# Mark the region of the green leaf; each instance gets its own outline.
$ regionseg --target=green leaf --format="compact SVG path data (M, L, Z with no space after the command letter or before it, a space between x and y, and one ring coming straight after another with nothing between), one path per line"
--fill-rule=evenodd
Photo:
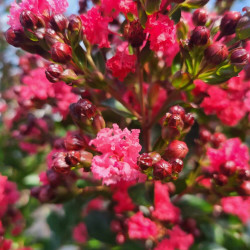
M86 58L85 53L86 53L80 45L77 45L79 46L75 46L77 47L73 49L73 57L75 60L75 61L80 68L84 68L86 65Z
M130 196L134 203L138 205L149 206L153 205L154 201L154 187L152 183L140 183L138 184L133 186L129 188L128 192Z
M180 20L181 16L181 8L178 8L173 14L171 19L173 20L176 25Z
M228 250L222 246L212 242L202 242L201 245L200 243L196 249L199 250Z
M181 88L190 82L190 78L188 73L180 72L182 71L177 71L173 77L172 84L175 88L179 89Z
M178 203L178 205L181 209L182 211L182 215L185 217L197 217L201 216L206 215L206 216L213 211L213 209L212 205L207 202L203 199L193 195L184 195Z
M158 11L159 11L161 2L161 0L146 0L145 8L146 10L147 15L150 15Z
M101 103L103 107L104 106L107 107L113 110L113 111L121 116L128 118L134 118L134 117L130 112L130 111L125 108L120 102L113 98L111 98L106 100Z
M140 61L141 65L143 65L147 62L150 61L154 54L154 53L150 48L150 44L148 41L140 53Z

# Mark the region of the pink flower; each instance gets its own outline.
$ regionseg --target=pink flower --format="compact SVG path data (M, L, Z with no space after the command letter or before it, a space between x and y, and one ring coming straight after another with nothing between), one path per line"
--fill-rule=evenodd
M67 0L22 0L22 2L18 4L15 2L11 4L9 19L8 24L14 29L22 29L21 23L20 23L19 19L21 12L25 10L29 10L33 12L35 15L42 16L51 16L55 14L59 14L65 12L67 7L68 7L68 3Z
M81 15L81 17L83 26L83 30L86 37L91 44L98 44L100 48L105 47L109 48L110 44L108 40L108 36L109 32L108 27L108 23L112 21L112 18L106 17L102 17L100 13L100 9L97 7L93 7L93 8L86 13L87 14Z
M248 164L249 158L248 149L246 145L242 144L240 140L237 138L233 138L225 141L221 148L217 149L210 148L207 150L207 154L209 158L210 162L210 170L214 172L216 172L220 170L220 166L228 161L233 161L238 168L243 169L247 169L249 168Z
M135 129L130 132L126 127L123 131L120 129L117 124L113 124L113 129L105 128L100 130L96 138L90 141L90 145L94 145L101 154L93 157L91 170L93 174L96 179L102 179L104 184L108 185L117 183L123 181L133 181L135 180L140 181L145 180L145 175L141 173L137 164L137 158L141 149L139 142L139 130Z
M137 7L136 2L135 2L132 0L121 0L119 6L121 12L127 16L127 14L131 13L132 14L135 16L139 15L137 13Z
M174 21L170 20L168 16L156 13L148 17L148 18L144 32L146 32L149 34L150 46L151 49L157 52L160 51L164 53L168 48L172 46L176 43L175 34L175 30Z
M154 217L160 220L167 221L174 223L175 223L179 220L180 212L179 208L176 207L171 203L169 195L168 187L166 184L162 184L159 180L155 182L154 195L154 201L155 209L152 214Z
M104 198L98 197L93 199L92 199L83 210L82 213L83 216L86 216L90 211L97 210L97 211L99 210L103 210L105 207L105 203L103 199Z
M128 189L131 184L129 183L121 182L111 188L115 191L114 192L112 197L116 204L114 207L115 214L116 213L122 213L126 211L132 211L135 207L128 193Z
M74 227L73 232L73 238L77 243L82 244L86 242L87 240L88 235L87 233L87 229L84 223L82 222L80 223L76 226Z
M142 213L143 212L138 212L128 219L128 233L130 238L133 239L147 239L151 237L156 237L158 232L157 226L154 222L149 219L144 217Z
M165 60L167 68L168 66L169 68L172 64L175 57L178 53L180 49L179 50L179 46L178 42L175 42L174 44L164 51Z
M118 47L116 52L115 56L114 56L108 60L107 59L106 65L108 69L112 71L113 76L118 78L122 82L129 72L135 73L136 57L135 55L130 55L128 50L127 43L123 43L122 45Z
M5 239L1 237L0 240L0 250L10 250L11 249L12 241L8 239Z
M192 234L188 234L183 231L182 230L179 226L177 226L177 225L173 227L172 230L168 230L170 239L165 239L159 243L155 249L153 250L176 250L174 249L183 250L188 250L191 245L193 244L194 240Z
M102 12L103 12L105 16L109 16L114 18L118 16L119 12L119 7L120 1L118 0L101 0L101 6L100 8Z
M247 223L248 220L249 222L250 216L250 197L248 197L244 198L240 196L236 196L234 197L225 197L221 199L221 202L223 210L226 213L230 213L239 217L243 223Z

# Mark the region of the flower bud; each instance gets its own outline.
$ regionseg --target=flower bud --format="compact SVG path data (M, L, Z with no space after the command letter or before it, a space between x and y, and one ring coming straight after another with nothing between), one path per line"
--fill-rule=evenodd
M68 165L72 167L76 165L80 162L80 152L78 151L71 151L67 153L65 157L65 161Z
M195 121L194 115L192 113L188 113L185 115L184 122L184 126L185 128L192 127Z
M20 15L20 22L24 28L31 29L35 29L37 25L38 21L38 17L31 11L27 10L24 10Z
M226 141L226 137L223 133L217 132L212 135L212 139L211 140L214 147L216 148L220 147L221 144L225 141Z
M222 174L216 175L218 174L214 174L213 177L216 184L220 186L226 185L228 183L228 179L227 176L226 176Z
M44 39L46 34L46 29L43 27L40 28L35 30L34 33L36 37L40 40Z
M228 51L226 46L222 44L218 43L215 43L211 45L204 51L205 60L206 58L207 63L214 65L218 65L227 59L228 55Z
M30 195L33 196L33 197L38 199L38 198L41 188L40 186L36 186L32 188L31 187Z
M122 231L122 229L121 222L116 220L112 220L110 226L112 232L118 232Z
M151 158L153 162L153 164L154 164L161 160L161 155L159 153L155 152L152 152L148 153Z
M237 24L241 16L240 12L232 11L230 11L225 13L221 21L220 27L221 35L221 36L230 35L234 34L236 29Z
M45 36L46 44L47 42L48 46L52 46L57 43L59 43L57 42L63 43L63 41L60 36L58 36L56 32L54 32L56 31L50 28L49 28L47 29L46 30Z
M193 31L190 38L189 45L192 46L202 46L206 45L210 36L210 31L204 26L197 26Z
M185 112L184 108L178 105L174 105L176 106L172 106L169 110L169 113L172 114L176 114L180 116L182 120L183 119L184 121L185 116Z
M116 235L116 240L117 244L121 245L125 242L126 238L124 234L121 232Z
M149 154L148 153L144 153L140 155L137 160L137 164L142 170L146 170L151 167L152 167L153 163L153 161Z
M250 171L248 168L247 170L243 169L239 169L238 172L238 178L241 180L250 180Z
M79 117L87 117L89 119L93 118L96 113L96 109L95 105L92 104L89 100L85 99L80 99L76 104L75 108L74 108L76 112L77 112Z
M239 39L242 40L246 39L250 37L250 10L249 10L246 8L242 9L247 11L248 12L243 15L238 22L236 29L236 34Z
M45 70L45 74L48 80L53 83L58 82L61 75L63 71L64 70L62 66L58 64L50 64L48 68Z
M174 114L172 116L171 114L170 120L169 118L168 124L167 126L171 128L175 128L179 131L183 131L182 130L184 126L183 120L182 120L180 115Z
M69 133L64 141L64 145L66 149L66 150L71 151L83 149L85 149L88 144L86 137L83 136L79 133Z
M232 161L227 161L226 163L220 166L220 169L223 174L227 176L229 176L233 175L236 171L236 166L234 162Z
M52 158L52 168L56 171L60 173L65 174L70 172L71 167L65 160L65 159L67 155L67 153L63 152L57 152L59 153L55 153Z
M11 45L15 47L20 47L26 39L23 31L19 30L15 30L11 28L9 28L5 33L5 37L7 42Z
M247 51L245 49L241 48L238 48L234 50L233 51L230 58L232 64L236 65L237 66L243 66L247 64L248 64L249 60L249 55Z
M250 196L250 181L244 181L240 186L238 189L239 194L243 195L244 196Z
M82 22L80 17L76 15L72 15L69 17L69 21L68 30L73 33L74 32L80 32L82 28Z
M155 179L161 180L169 176L171 176L172 172L172 165L168 162L162 159L163 160L161 160L155 164L153 166L153 174Z
M192 20L195 25L198 26L204 26L206 23L208 19L208 14L206 10L204 9L199 9L195 10L192 16Z
M53 29L57 32L64 32L64 31L68 26L68 21L66 17L62 14L57 14L53 16L52 17L50 21L50 22L52 29Z
M103 119L102 115L98 114L93 118L93 120L92 124L95 131L98 132L106 126L104 118Z
M184 159L188 152L188 148L185 142L176 140L173 140L168 146L164 155L166 158L171 159L177 158Z
M183 168L183 164L184 164L182 160L178 158L175 159L170 162L171 163L173 172L178 173L180 173L181 172Z
M71 69L68 69L64 70L60 76L60 79L66 83L69 84L77 80L78 78L75 72Z
M64 43L62 43L58 42L54 44L51 50L51 56L53 61L60 63L66 63L71 60L72 56L72 51L71 47Z
M51 201L53 198L54 200L55 194L51 186L49 185L45 185L47 186L42 186L40 190L38 198L41 203L45 203Z
M133 47L140 47L143 43L144 40L146 36L142 27L139 21L140 20L136 20L132 22L125 25L124 30L124 36Z
M56 187L54 186L59 186L62 180L61 177L61 175L53 170L54 169L49 169L48 171L47 169L46 176L47 174L47 178L51 186Z
M205 144L211 141L212 136L211 132L206 129L201 129L199 133L199 138L201 142Z

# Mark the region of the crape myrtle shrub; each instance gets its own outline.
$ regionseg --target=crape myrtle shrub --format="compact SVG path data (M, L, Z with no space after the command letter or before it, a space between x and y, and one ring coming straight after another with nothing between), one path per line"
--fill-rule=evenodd
M249 249L250 187L249 155L246 143L250 116L250 7L244 7L242 13L229 10L234 1L217 1L211 14L206 9L207 0L123 0L79 1L79 14L68 16L64 14L68 6L67 0L24 0L11 3L8 19L9 28L5 33L6 42L20 50L19 75L12 79L2 93L0 106L2 122L0 192L0 250L17 249L21 250L42 249L91 249L134 250L147 249L160 250L217 249L240 250Z

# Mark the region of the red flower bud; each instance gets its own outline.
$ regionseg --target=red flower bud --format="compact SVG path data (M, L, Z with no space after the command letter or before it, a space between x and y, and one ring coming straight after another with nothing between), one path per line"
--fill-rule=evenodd
M80 152L78 151L71 151L67 153L65 157L65 161L69 166L73 166L77 165L80 161Z
M238 178L241 180L250 180L250 170L240 169L238 171Z
M184 121L185 115L185 109L182 107L178 105L174 105L176 106L172 106L169 110L169 113L172 114L176 114L180 116L182 120L183 119Z
M50 28L49 28L47 29L46 30L45 36L46 44L47 42L48 46L52 46L57 43L59 43L57 42L63 43L63 41L61 37L56 34L58 33L54 32L56 31Z
M195 121L194 115L192 113L188 113L185 115L184 122L184 127L187 128L193 126L193 125Z
M226 12L223 17L221 21L220 28L221 34L222 36L234 34L235 32L236 27L238 22L241 17L241 16L240 12L232 11L228 12Z
M243 66L247 64L248 64L249 60L249 54L245 49L241 48L238 48L234 50L233 51L230 58L232 64L234 64L238 66Z
M155 179L157 179L161 180L169 176L171 176L172 172L172 165L168 162L162 159L163 160L161 160L155 164L153 166L153 174Z
M159 153L155 152L152 152L148 153L151 158L153 162L153 164L154 164L161 160L161 155Z
M222 44L218 43L215 43L211 45L204 51L204 55L207 62L213 65L218 65L227 59L228 55L228 51L226 46Z
M111 231L115 232L119 232L122 231L122 227L120 221L114 220L112 220L110 225L111 229Z
M45 74L48 80L53 83L58 82L61 74L62 74L63 70L64 70L62 66L57 64L50 64L48 68L45 70Z
M232 161L227 161L226 163L220 166L220 169L223 174L227 176L229 176L233 175L236 171L236 166L234 162Z
M147 170L148 168L152 167L153 163L153 161L149 154L148 153L144 153L142 154L138 157L137 162L138 166L143 170Z
M172 159L171 163L173 171L173 172L180 173L182 171L183 167L183 161L180 159L177 158L173 160Z
M96 109L95 105L92 104L89 100L85 99L80 99L77 103L71 104L70 108L70 112L73 117L77 118L78 121L79 119L80 121L81 117L85 117L89 119L90 119L94 117L96 113Z
M184 123L180 115L174 114L170 116L170 118L167 125L168 127L175 128L179 131L181 131L183 129L184 125Z
M140 47L142 44L146 36L142 27L139 21L140 20L136 20L132 22L125 25L124 30L124 36L133 47Z
M243 195L244 196L250 196L250 181L244 181L240 186L238 189L239 194Z
M98 132L106 126L104 118L101 116L103 115L97 114L93 119L92 125L96 132Z
M206 129L201 129L199 133L199 137L201 142L203 143L207 143L211 141L212 136L211 132Z
M38 198L41 203L45 203L51 201L55 196L55 194L51 186L49 185L45 185L47 186L42 186L40 190Z
M20 47L26 39L23 31L19 30L14 30L11 28L9 28L5 33L5 38L7 42L11 45L15 47Z
M59 186L62 180L61 177L61 175L53 170L54 169L49 169L48 171L47 169L46 176L47 174L47 178L51 186L56 187L54 186Z
M185 142L176 140L175 140L171 142L166 150L166 151L164 156L168 158L169 159L179 158L182 159L186 156L188 152L188 148Z
M55 153L52 158L53 162L52 163L52 168L56 171L60 173L65 174L70 172L71 166L67 163L65 159L67 155L67 153L63 152L57 152L59 153Z
M226 176L222 174L216 175L218 174L214 174L213 177L216 184L220 186L226 185L228 183L228 179L227 176Z
M204 9L198 9L196 10L195 10L192 16L193 23L197 26L204 26L206 23L208 19L208 14L206 10Z
M215 148L221 147L220 146L224 141L226 141L226 137L223 133L217 132L213 134L212 137L212 143Z
M36 186L32 188L31 187L30 195L33 196L33 197L38 199L38 198L41 188L40 186Z
M118 233L116 237L116 240L117 244L122 245L125 241L126 239L124 234L122 233Z
M190 38L189 45L192 46L202 46L206 45L210 36L210 31L204 26L197 26L193 31Z
M20 15L20 22L24 28L31 29L35 29L37 25L38 21L38 17L31 11L27 10L24 10Z
M72 15L69 17L69 21L68 30L71 32L80 32L80 31L82 28L82 22L80 17L76 15Z
M57 32L63 32L68 26L68 21L66 17L62 14L57 14L53 16L52 17L50 21L50 22L52 29L53 29Z
M53 61L60 63L66 63L71 60L72 56L72 51L71 47L64 43L62 43L58 42L54 44L51 51L51 56Z
M64 141L64 145L66 149L66 150L71 151L76 150L85 149L88 144L87 138L83 136L79 133L70 133L66 138Z

